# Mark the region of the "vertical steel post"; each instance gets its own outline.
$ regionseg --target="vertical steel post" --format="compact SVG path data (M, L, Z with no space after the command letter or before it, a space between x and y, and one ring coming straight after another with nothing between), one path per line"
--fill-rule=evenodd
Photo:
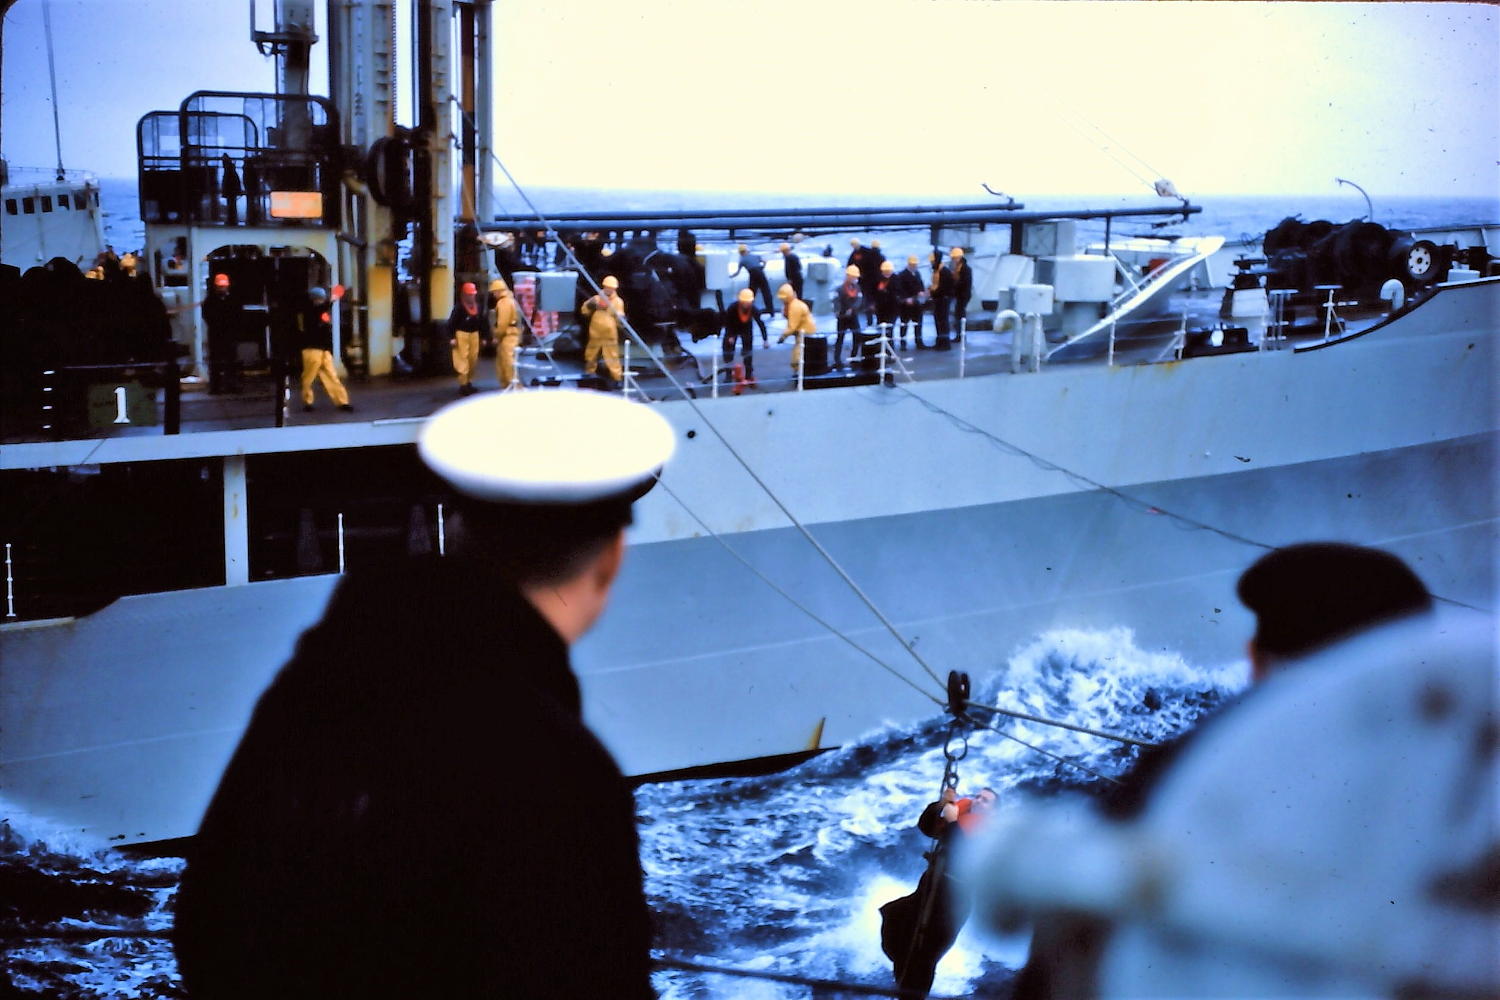
M225 456L222 461L223 524L225 584L230 586L249 583L249 569L246 459L244 455Z

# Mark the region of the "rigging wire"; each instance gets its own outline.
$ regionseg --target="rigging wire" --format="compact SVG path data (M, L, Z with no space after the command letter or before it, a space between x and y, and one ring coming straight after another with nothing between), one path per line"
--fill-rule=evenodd
M899 384L894 387L904 392L930 411L945 418L960 430L982 436L1007 453L1025 458L1044 471L1059 473L1076 483L1112 496L1139 512L1162 515L1174 522L1193 530L1205 530L1235 542L1269 551L1276 547L1195 519L1186 515L1137 499L1117 488L1112 487L1058 464L1004 439L978 426L911 390L907 385Z
M939 706L944 704L943 700L932 695L918 684L869 650L860 645L838 627L825 620L781 587L750 562L711 527L658 475L657 482L699 525L735 559L754 575L803 614L904 683Z
M1029 749L1079 769L1097 778L1115 785L1122 784L1119 780L1104 774L1074 759L1052 752L1002 730L992 724L984 723L975 723L976 727L989 730L1005 738L1013 741ZM1153 744L1141 744L1146 747Z
M664 955L652 960L658 968L672 969L754 979L812 988L814 997L829 994L850 994L864 996L893 997L909 997L913 995L911 989L904 989L860 984L729 966L713 965ZM965 1000L960 997L931 994L928 1000Z
M896 384L896 388L910 396L931 412L945 418L961 430L984 437L1003 451L1027 459L1042 470L1059 473L1077 483L1112 496L1138 512L1163 516L1183 530L1207 531L1234 542L1266 551L1273 551L1278 546L1241 535L1155 504L1151 504L1047 459L1004 439L976 425L913 391L907 384ZM1429 593L1433 600L1452 606L1487 614L1489 610L1435 593Z
M1149 748L1157 747L1155 743L1075 724L1068 723L1018 711L966 700L963 706L968 709L974 709L1019 720L1042 724L1086 734L1126 744Z
M734 459L804 538L936 684L943 683L937 671L921 656L872 599L849 574L838 561L817 539L704 412L698 403L660 358L655 355L628 319L622 316L619 320L629 336L657 366L670 384ZM599 294L600 288L569 247L564 243L552 222L536 205L496 153L492 149L491 158L535 217L558 242L593 292ZM460 107L460 113L466 118L472 118Z
M57 156L56 181L66 180L61 147L59 102L55 66L51 11L51 0L43 0L43 18L51 92L52 114L54 125L55 146Z

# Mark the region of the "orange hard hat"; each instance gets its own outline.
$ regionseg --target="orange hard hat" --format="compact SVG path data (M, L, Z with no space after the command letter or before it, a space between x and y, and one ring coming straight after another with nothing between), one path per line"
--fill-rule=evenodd
M470 295L477 294L477 286L472 282L466 282L462 284L460 289L461 293Z
M230 277L225 273L217 273L212 280L215 287L229 287L230 283Z

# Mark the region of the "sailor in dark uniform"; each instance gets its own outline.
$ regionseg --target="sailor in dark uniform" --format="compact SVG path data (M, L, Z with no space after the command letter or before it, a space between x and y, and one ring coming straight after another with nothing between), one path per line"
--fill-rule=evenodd
M175 943L184 984L196 1000L223 998L651 997L649 915L643 893L632 795L612 758L581 721L579 686L569 667L569 647L602 612L621 560L632 501L645 492L674 447L674 431L654 410L613 397L560 390L478 396L439 411L421 434L422 459L458 494L450 555L350 572L260 702L192 844L176 903Z
M792 285L794 294L798 299L802 298L804 276L800 258L789 243L784 242L779 245L779 251L783 257L786 282Z

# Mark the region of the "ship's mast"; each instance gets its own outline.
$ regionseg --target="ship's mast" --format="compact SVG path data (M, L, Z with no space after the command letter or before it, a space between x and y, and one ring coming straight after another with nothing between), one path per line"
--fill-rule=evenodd
M367 0L357 3L328 0L330 97L340 114L342 145L361 154L396 134L395 82L398 74L395 0ZM368 185L346 172L344 217L350 231L339 248L348 265L342 272L357 276L352 298L358 316L356 323L363 331L361 356L369 375L388 375L392 367L393 305L398 242L405 236L405 221L398 223L391 208L372 197ZM366 158L367 170L374 157Z

